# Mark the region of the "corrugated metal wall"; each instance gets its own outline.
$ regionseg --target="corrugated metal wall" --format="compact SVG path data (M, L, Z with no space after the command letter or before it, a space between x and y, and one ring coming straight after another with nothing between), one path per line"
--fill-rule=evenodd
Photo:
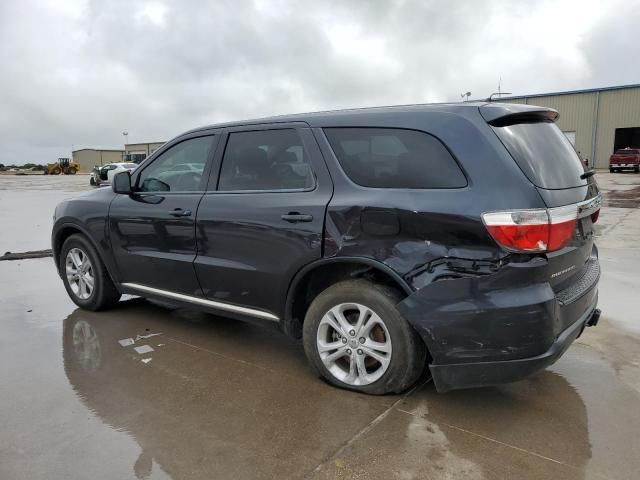
M609 157L613 151L616 128L640 127L640 87L636 87L603 91L529 97L522 97L514 99L500 99L499 102L510 103L524 103L552 108L559 112L560 117L557 123L562 131L576 131L576 149L591 162L595 159L597 168L607 168ZM596 152L592 152L592 140L595 115L595 102L599 94L597 118Z
M527 102L527 99L525 98L516 98L518 99L508 100L510 101L504 100L493 100L496 101L507 103L524 104L528 103Z
M563 131L576 131L576 140L575 147L581 154L585 158L592 159L591 144L594 113L595 93L582 93L576 94L557 96L550 96L530 98L527 103L531 105L537 105L555 109L559 112L560 116L557 122L558 127Z
M600 93L599 107L599 115L597 137L597 154L598 166L604 168L608 167L608 159L614 148L615 128L621 128L636 127L640 128L640 88L631 88L618 90L606 91Z
M75 151L72 153L73 161L79 165L79 171L83 173L91 172L96 165L103 165L111 163L121 162L123 151L103 150L84 149Z

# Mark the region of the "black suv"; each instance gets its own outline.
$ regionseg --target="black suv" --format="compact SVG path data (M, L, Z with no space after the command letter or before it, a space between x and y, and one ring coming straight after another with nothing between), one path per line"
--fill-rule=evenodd
M554 123L558 112L541 107L485 103L388 107L306 114L216 125L192 130L165 144L132 173L117 173L111 189L101 189L57 205L52 236L54 258L68 294L78 306L95 311L114 305L124 292L273 325L294 338L302 338L308 359L320 375L334 385L373 394L404 391L428 368L439 391L515 381L556 361L583 329L598 322L597 287L600 271L592 230L602 202L591 171L586 171L569 142Z

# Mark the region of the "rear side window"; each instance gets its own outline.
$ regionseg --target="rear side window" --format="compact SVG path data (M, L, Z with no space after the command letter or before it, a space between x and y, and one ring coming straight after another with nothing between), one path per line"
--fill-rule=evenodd
M440 141L427 133L410 130L377 128L325 128L324 132L334 152L347 176L358 185L376 188L399 188L424 189L461 188L467 185L466 179L453 157Z
M585 172L584 167L572 145L562 132L554 123L546 122L536 122L534 123L522 123L492 128L522 170L532 183L539 187L547 189L562 189L586 185L588 181L579 177Z

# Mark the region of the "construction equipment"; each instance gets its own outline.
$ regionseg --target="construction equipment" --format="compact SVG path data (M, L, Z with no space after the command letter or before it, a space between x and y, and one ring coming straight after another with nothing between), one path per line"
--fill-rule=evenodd
M48 164L44 174L55 175L63 174L68 175L75 175L79 169L79 166L68 158L58 158L58 160L56 163Z

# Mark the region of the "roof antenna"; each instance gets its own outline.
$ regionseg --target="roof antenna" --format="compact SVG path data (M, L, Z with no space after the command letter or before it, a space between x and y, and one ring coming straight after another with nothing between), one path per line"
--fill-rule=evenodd
M493 98L494 95L497 95L499 97L503 95L509 95L513 94L510 92L501 92L501 77L499 77L498 87L498 91L491 94L486 100L487 102L491 102Z

